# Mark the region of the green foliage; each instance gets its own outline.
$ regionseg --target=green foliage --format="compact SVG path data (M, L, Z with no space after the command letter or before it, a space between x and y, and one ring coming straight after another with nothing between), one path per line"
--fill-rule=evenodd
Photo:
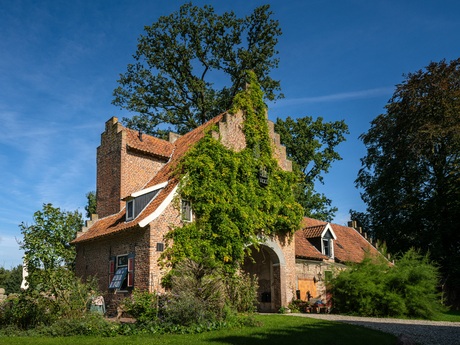
M284 120L278 118L275 124L275 131L280 135L281 141L285 146L289 158L295 162L294 169L298 171L300 183L297 192L297 200L304 207L305 216L307 216L330 221L337 209L330 206L332 202L325 196L315 192L314 188L317 181L323 184L323 178L322 174L328 173L330 167L333 161L341 160L340 155L334 150L338 145L345 140L345 134L348 134L348 127L343 120L339 121L323 123L323 118L319 117L314 121L312 117L306 116L306 117L294 119L288 117Z
M164 334L141 332L131 325L121 325L119 334L127 336L104 338L99 335L95 336L77 336L65 338L33 337L18 337L0 338L0 342L4 342L11 345L34 344L61 345L66 344L79 345L87 344L110 345L145 344L203 345L208 344L222 345L235 344L262 344L267 345L290 344L303 344L307 342L316 345L328 345L332 344L351 345L370 344L377 345L395 345L396 337L390 334L362 327L341 323L302 317L287 317L283 315L254 315L252 324L242 324L233 328L217 329L212 332L205 333L189 332L185 334Z
M148 291L144 291L134 290L131 296L124 300L123 305L127 313L136 319L136 321L142 324L147 324L158 320L159 306L158 296L154 293L149 293Z
M250 313L256 311L257 303L258 279L255 275L252 276L248 273L238 272L232 275L226 276L225 281L227 300L227 304L235 311L239 313Z
M48 325L57 319L55 305L50 297L40 293L35 290L28 290L17 295L10 295L7 300L0 304L0 326L3 327L10 325L23 329L33 328L39 325Z
M230 272L235 272L245 255L245 248L252 244L257 246L261 236L280 234L291 235L298 229L302 215L302 207L296 202L293 191L296 182L294 174L281 170L272 156L265 115L265 109L254 73L248 73L249 89L236 97L233 111L243 110L245 118L244 130L247 140L247 147L239 153L229 149L208 134L190 150L183 159L178 169L181 180L179 192L182 198L191 201L195 217L195 221L173 229L166 237L175 243L164 252L164 258L168 258L174 265L185 258L189 258L197 262L210 262L214 265L223 266ZM269 173L268 185L264 186L259 185L258 173L262 167Z
M37 270L42 269L48 270L62 266L73 267L75 258L75 248L69 244L74 238L83 225L82 215L78 211L70 212L66 212L52 206L52 204L43 204L43 210L35 212L33 218L34 224L29 226L23 222L19 225L23 237L23 241L20 248L24 250L27 267L30 275L33 275Z
M96 194L94 191L91 191L86 194L87 201L87 205L85 206L86 216L87 218L91 218L92 213L93 214L96 214L97 201Z
M205 324L223 320L225 316L224 311L225 301L226 303L224 284L222 278L222 274L219 269L207 267L203 264L197 263L191 260L185 260L176 266L171 277L171 291L164 308L165 319L173 324L177 325L190 326L194 324Z
M311 306L309 305L311 304L307 301L305 301L298 299L299 300L295 300L291 301L288 307L291 311L293 313L306 312L307 307Z
M215 13L212 6L206 5L201 8L188 3L181 6L179 10L168 16L163 16L150 26L145 26L145 34L139 38L134 64L129 64L126 73L120 76L118 88L114 90L113 104L139 114L130 119L124 119L127 126L152 134L161 134L160 126L171 125L176 132L183 134L200 125L229 108L235 95L245 87L245 70L253 70L260 78L262 88L265 92L267 99L274 100L280 88L280 82L269 77L270 71L278 66L276 46L281 30L277 21L273 19L268 5L259 6L249 15L238 19L234 12L226 12L221 15ZM215 78L219 78L220 89L214 85Z
M51 325L46 327L37 327L36 332L43 336L61 337L78 336L86 336L111 337L121 334L121 329L120 324L106 320L102 315L95 313L88 313L79 317L59 319Z
M460 218L460 58L449 62L444 61L430 63L425 69L407 75L402 83L397 85L393 95L386 107L386 113L380 115L373 120L369 131L361 136L368 153L362 160L362 168L358 174L357 185L363 189L363 199L367 206L369 228L379 240L386 241L389 251L394 253L407 251L411 247L419 248L424 252L430 252L431 257L439 263L449 302L460 306L458 291L460 284L460 234L458 227Z
M16 295L10 295L6 302L0 305L0 326L13 325L22 329L31 328L41 325L49 326L59 319L68 319L84 317L88 311L88 307L92 296L98 293L96 289L97 283L95 279L85 283L81 282L72 272L64 268L49 270L43 270L40 275L36 275L35 280L39 277L42 279L34 281L32 285L35 288L30 288Z
M22 280L22 274L23 266L19 265L9 270L5 269L4 267L0 267L0 287L4 288L7 295L13 293L18 293L22 290L20 288Z
M348 269L341 272L329 282L334 300L334 308L343 313L354 314L364 316L373 316L384 317L388 316L399 317L410 317L430 319L441 309L437 288L438 280L438 270L429 260L427 256L422 256L416 251L412 249L405 254L392 266L382 258L376 259L367 258L361 263L354 265Z

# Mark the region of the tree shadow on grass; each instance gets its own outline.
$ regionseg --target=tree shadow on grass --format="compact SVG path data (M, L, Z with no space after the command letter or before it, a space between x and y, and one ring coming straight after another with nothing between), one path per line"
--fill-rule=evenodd
M211 338L207 341L223 344L240 345L246 344L257 345L278 345L282 344L297 345L345 345L349 344L357 345L361 344L384 345L394 345L396 337L379 331L372 330L357 326L331 322L301 318L289 318L289 323L272 320L264 317L262 326L247 329L239 335L224 335Z

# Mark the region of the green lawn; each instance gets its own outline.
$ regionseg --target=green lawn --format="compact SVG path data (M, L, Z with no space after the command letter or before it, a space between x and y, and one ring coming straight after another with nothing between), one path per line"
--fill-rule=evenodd
M259 315L255 318L263 324L259 327L248 327L237 329L228 329L193 335L163 335L119 337L109 338L87 337L49 338L31 337L20 337L0 338L0 344L9 344L13 345L20 344L49 345L92 344L107 345L156 344L167 345L171 344L178 345L187 344L240 345L244 344L259 345L277 345L284 344L295 345L299 344L320 345L349 345L370 344L374 345L395 344L395 337L391 335L356 326L301 317L289 317L282 315Z
M460 322L460 311L449 311L447 312L441 313L435 316L434 319L436 321L441 321L456 322Z

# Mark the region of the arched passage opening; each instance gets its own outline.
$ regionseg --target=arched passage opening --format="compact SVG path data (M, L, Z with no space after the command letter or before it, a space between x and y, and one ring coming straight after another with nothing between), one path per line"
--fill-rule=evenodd
M258 249L252 246L248 248L251 250L251 256L246 258L242 269L252 275L256 275L258 279L258 311L263 312L277 312L283 304L284 286L284 274L285 262L283 253L276 243L271 241L259 245Z

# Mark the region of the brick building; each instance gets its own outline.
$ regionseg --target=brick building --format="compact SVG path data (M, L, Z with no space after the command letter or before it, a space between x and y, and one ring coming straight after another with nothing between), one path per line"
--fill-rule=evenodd
M193 213L187 201L180 201L176 192L179 182L173 174L174 168L187 151L202 138L207 131L217 125L219 131L211 131L212 135L226 146L236 151L244 150L246 143L242 129L244 118L242 113L232 114L224 113L183 136L170 134L169 141L163 140L123 127L115 117L106 122L105 129L101 136L101 144L97 150L97 215L93 215L73 242L77 250L76 271L80 277L96 276L98 280L100 290L104 292L109 308L135 288L150 291L164 291L160 284L165 271L157 262L164 248L164 237L171 228L193 220ZM259 281L259 310L264 311L276 311L282 306L286 306L294 298L304 299L310 297L327 298L323 280L333 266L339 269L343 268L345 263L362 261L366 252L377 255L377 251L356 229L305 218L300 229L295 234L293 238L273 237L260 245L260 251L253 251L253 260L247 260L243 266L246 271L257 274ZM273 153L280 167L289 172L292 168L291 162L286 157L285 147L281 145L279 135L274 132L274 125L269 121L269 132L273 147Z

